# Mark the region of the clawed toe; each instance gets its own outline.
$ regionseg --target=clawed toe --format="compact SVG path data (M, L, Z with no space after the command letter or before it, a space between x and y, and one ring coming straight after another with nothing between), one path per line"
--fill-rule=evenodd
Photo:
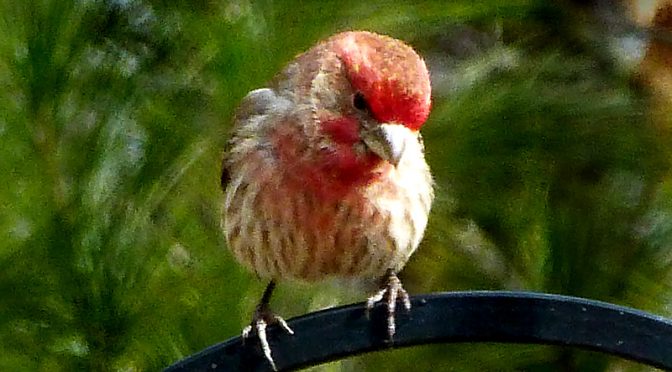
M273 359L270 346L268 342L266 330L268 326L276 323L288 333L293 335L294 333L285 320L271 311L268 305L268 301L275 286L274 282L270 282L255 312L251 323L242 330L242 336L243 342L250 337L252 333L256 333L258 337L260 345L266 359L267 359L274 371L278 371Z
M247 339L253 331L257 334L261 348L265 357L271 365L274 371L278 371L273 359L270 346L268 342L266 330L269 325L277 323L288 333L293 335L294 333L283 318L271 312L267 309L263 309L263 311L257 311L251 324L244 328L242 332L242 336L243 340Z
M395 316L397 299L401 299L405 309L410 312L411 305L408 293L402 286L401 282L394 271L390 269L386 273L382 287L379 291L368 299L366 305L366 313L368 317L375 304L385 299L387 308L388 315L387 322L388 338L391 342L396 331Z

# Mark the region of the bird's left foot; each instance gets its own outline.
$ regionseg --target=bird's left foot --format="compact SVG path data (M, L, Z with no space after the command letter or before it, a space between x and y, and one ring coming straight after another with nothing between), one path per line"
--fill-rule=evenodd
M411 305L408 293L402 286L401 282L393 269L388 269L384 277L381 285L381 289L367 300L366 308L367 316L377 302L379 302L385 299L388 313L387 322L388 340L391 342L396 331L395 318L396 305L397 299L401 300L406 311L410 311Z

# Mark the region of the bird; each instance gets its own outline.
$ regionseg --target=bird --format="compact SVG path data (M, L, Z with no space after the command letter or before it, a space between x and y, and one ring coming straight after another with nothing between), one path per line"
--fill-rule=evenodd
M287 332L293 334L286 321L271 310L270 299L278 281L318 282L330 278L381 279L380 289L366 300L367 313L380 301L387 307L387 335L391 341L396 331L395 312L397 300L409 311L411 307L409 297L397 275L417 248L423 237L434 196L432 176L424 155L424 147L420 131L431 111L431 88L429 72L424 61L413 48L398 39L368 31L344 31L327 38L297 56L265 87L253 90L244 97L234 115L230 137L225 149L222 163L221 184L223 190L222 227L229 250L238 262L268 283L249 325L242 330L243 341L256 332L265 358L277 370L267 338L266 326L277 324Z

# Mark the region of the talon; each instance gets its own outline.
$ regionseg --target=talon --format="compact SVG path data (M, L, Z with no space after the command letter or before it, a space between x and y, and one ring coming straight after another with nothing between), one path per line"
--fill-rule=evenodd
M275 315L274 318L277 323L288 333L291 335L295 334L294 333L294 331L289 327L287 323L282 317Z
M407 292L407 291L402 288L399 289L401 289L400 291L405 310L408 312L410 312L411 306L411 304L409 296Z
M396 331L395 316L397 299L401 300L406 311L410 311L411 305L409 296L406 290L403 289L401 282L394 271L390 269L386 273L382 287L376 294L368 298L366 305L366 315L368 320L369 314L375 303L382 301L384 297L388 313L387 322L388 340L391 342Z
M243 343L244 344L246 339L248 338L252 330L252 326L251 325L247 325L249 326L244 327L241 335Z
M267 339L266 333L267 323L262 319L257 321L256 328L258 336L261 346L263 352L266 358L270 363L274 371L277 371L277 368L272 357L271 352L270 346Z
M376 302L380 302L383 298L386 292L387 292L387 287L383 288L378 292L374 295L368 298L365 311L367 319L370 319L370 312L373 308Z

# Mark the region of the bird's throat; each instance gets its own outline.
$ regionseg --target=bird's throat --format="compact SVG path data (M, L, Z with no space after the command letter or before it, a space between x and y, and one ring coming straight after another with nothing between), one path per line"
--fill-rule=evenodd
M277 132L274 141L279 157L278 161L284 164L282 168L287 170L284 175L286 179L285 185L289 188L288 192L308 192L327 199L339 199L352 192L375 181L385 173L390 165L385 162L378 156L369 151L362 151L356 119L343 118L322 122L322 131L331 138L328 145L316 147L308 146L298 138L301 133L283 132Z

